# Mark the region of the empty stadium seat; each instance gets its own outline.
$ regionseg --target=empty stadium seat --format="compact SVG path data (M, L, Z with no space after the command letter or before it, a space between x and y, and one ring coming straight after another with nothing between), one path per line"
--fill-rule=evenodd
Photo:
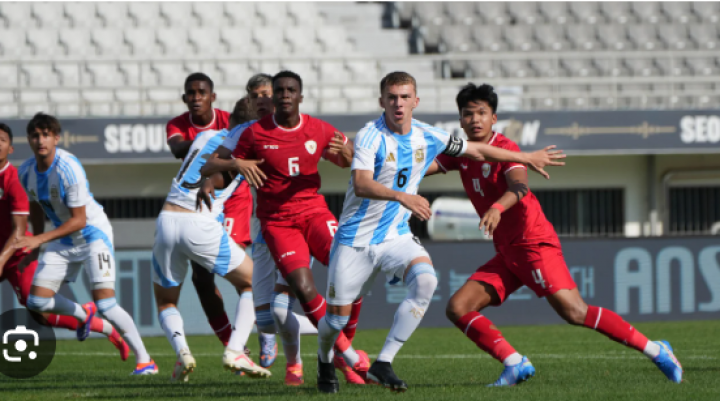
M511 2L507 3L507 9L509 14L516 24L521 25L531 25L544 22L541 14L539 14L537 2L526 2L520 1L518 2Z
M625 59L624 63L631 72L633 76L640 76L645 77L654 76L658 75L659 70L655 66L652 59L646 58L640 59Z
M244 56L248 54L258 54L258 47L253 42L253 35L252 30L248 27L222 27L220 30L220 36L221 40L227 47L228 54L236 56Z
M83 103L83 107L90 116L111 116L113 113L112 103L114 102L114 93L110 90L102 90L90 89L81 91L81 99Z
M287 15L293 20L294 24L298 26L311 27L317 24L322 20L314 2L297 2L291 2L287 3Z
M207 2L192 2L192 11L198 20L200 25L204 27L214 27L216 28L220 25L227 23L225 17L225 4L237 4L235 3Z
M685 75L689 73L688 69L680 59L666 58L658 58L654 59L654 63L661 73L666 76L681 76Z
M338 26L317 26L315 29L317 40L322 47L324 53L338 55L347 54L352 53L354 49L352 44L349 41L345 29Z
M491 79L501 77L502 75L500 72L499 66L487 60L472 60L468 62L469 69L473 77L482 78L486 78Z
M528 61L530 66L535 72L534 75L540 77L546 77L550 78L560 76L560 68L556 60L538 59L532 59Z
M188 50L193 55L202 57L205 56L215 56L219 54L228 54L226 51L220 35L220 31L214 27L194 28L189 34L188 39L193 48Z
M252 35L253 39L258 46L260 52L266 55L276 56L287 55L289 51L284 39L284 35L282 30L275 27L257 27L252 30Z
M97 15L96 3L84 2L69 2L64 4L64 11L65 17L71 22L71 26L76 29L89 28L101 28L103 22Z
M439 40L444 48L444 52L467 52L475 49L470 36L470 31L468 27L463 25L458 26L445 26L441 31Z
M420 2L415 4L414 8L413 19L414 25L419 26L435 25L438 26L446 24L448 22L445 17L443 8L445 8L441 2Z
M160 3L154 2L128 2L128 14L133 21L136 27L141 28L153 28L158 26L159 24L158 18L160 14Z
M697 18L692 11L691 2L675 1L670 2L661 2L660 6L666 17L669 20L673 23L688 24L697 22Z
M183 64L176 62L161 62L153 62L151 68L152 70L158 78L157 84L167 86L181 88L189 72L185 70Z
M153 56L159 53L155 32L150 28L134 28L132 29L128 29L124 31L124 37L126 42L130 47L132 56Z
M570 45L564 35L564 30L563 26L555 24L550 24L546 25L536 25L534 28L534 38L543 50L553 51L570 50Z
M600 71L601 76L612 77L630 76L631 74L629 70L617 59L611 58L594 58L592 62L595 67Z
M193 4L189 2L164 2L160 4L159 13L166 20L167 26L177 31L186 30L182 27L193 28L197 26L198 22L193 13Z
M351 74L352 80L355 82L365 82L367 83L380 81L380 73L378 69L378 65L375 61L361 60L347 60L346 65Z
M586 51L599 49L601 45L596 39L595 32L595 28L593 25L579 24L577 25L568 25L566 29L566 36L572 44L575 49Z
M659 29L657 31L659 37L662 41L667 49L674 50L683 50L692 47L692 43L688 40L688 33L687 26L683 25L674 25L670 24Z
M658 39L654 25L636 25L635 24L627 26L627 34L630 40L638 50L657 50L662 49L663 45ZM663 28L659 29L663 31Z
M57 87L59 83L58 75L55 73L51 64L43 63L23 63L20 67L22 77L21 82L24 86L35 88L39 87L44 88Z
M76 87L90 85L91 81L83 77L83 69L81 65L73 62L68 63L66 62L56 62L53 67L54 71L58 76L60 85L64 87Z
M36 56L48 57L59 56L64 54L63 48L60 45L59 38L59 34L57 30L47 29L35 29L27 31L27 40L33 50L32 54Z
M692 72L696 75L702 75L707 76L714 75L718 73L718 67L714 59L710 57L688 57L684 60L686 64Z
M23 29L29 29L37 27L36 21L31 17L32 13L32 3L28 2L2 2L0 5L0 15L4 21L5 27L10 29L14 28Z
M315 31L305 26L289 26L284 28L284 38L289 45L291 52L296 55L301 55L316 54L322 51L324 47L320 46L317 42L315 36Z
M716 24L720 23L720 3L712 1L704 2L697 1L692 3L692 8L694 12L703 23Z
M85 64L86 73L89 77L89 80L94 84L92 86L109 88L116 87L123 87L126 83L123 73L118 69L118 65L113 62L93 62Z
M564 75L575 77L594 77L599 75L599 73L590 60L584 59L560 58L560 65L563 69L559 71L564 71Z
M314 66L312 62L306 61L297 61L283 60L280 68L275 71L284 70L289 70L294 72L301 76L304 86L310 85L314 84L318 82L318 71Z
M503 28L503 35L506 42L510 44L511 49L517 51L529 51L538 50L538 47L536 43L533 39L531 27L526 25L511 25Z
M126 45L124 35L122 31L118 29L114 29L98 29L91 31L92 41L97 48L98 55L111 56L117 56L121 57L130 54L130 47Z
M15 88L19 87L19 66L15 64L7 63L0 63L0 88L7 89ZM6 90L2 90L0 93L7 94L13 92Z
M534 71L530 68L525 60L506 60L501 62L500 63L500 69L504 77L511 78L525 78L534 76Z
M8 29L1 32L0 37L0 47L1 53L4 59L15 59L20 57L29 53L29 50L27 46L27 39L25 31L20 29Z
M338 83L347 82L351 80L351 73L346 67L344 61L328 60L318 64L319 79L323 82Z
M475 12L475 4L471 2L446 2L444 5L446 13L450 19L450 23L454 25L464 24L465 25L472 25L478 21L478 17Z
M80 113L80 94L78 90L70 90L57 89L49 91L48 101L55 103L54 112L57 116L61 117L78 116Z
M581 2L569 2L569 8L571 13L575 16L577 23L582 24L595 24L599 23L604 22L604 20L599 12L598 3L594 2Z
M712 24L704 24L700 25L689 25L689 36L695 43L697 48L705 50L713 50L718 48L718 31L716 26Z
M190 57L193 55L188 36L188 31L183 29L163 28L155 31L156 36L162 50L162 54L167 56L182 57Z
M287 4L279 2L257 2L255 5L256 9L256 13L262 20L266 26L272 26L281 27L291 22L287 10Z
M625 2L600 2L600 10L605 16L608 23L615 24L630 24L636 22L631 11L629 3Z
M18 99L21 104L20 109L21 116L27 118L31 117L40 111L44 111L50 113L54 112L48 100L47 90L23 90L20 94Z
M38 27L45 29L56 29L67 28L71 25L71 21L67 20L65 16L63 3L59 2L32 2L32 17L37 20Z
M103 22L103 27L108 28L128 28L132 26L132 20L129 15L127 3L121 2L96 2L97 14Z
M631 47L626 38L627 38L625 31L625 26L619 25L599 25L597 28L597 36L604 45L607 50L629 50Z
M568 3L564 2L538 2L539 11L549 24L557 24L561 25L571 23L573 19L568 8Z
M482 17L483 21L487 24L500 25L504 25L508 23L509 19L506 12L506 5L502 2L476 2L476 12Z
M477 50L490 51L495 52L508 50L508 46L502 38L502 32L498 27L483 25L479 25L471 27L471 35L479 49Z
M95 47L92 43L92 38L89 31L85 29L64 29L59 31L59 42L65 47L68 56L79 57L86 57L95 55L96 53Z
M649 1L650 2L634 2L630 3L630 7L637 19L640 23L658 24L667 22L667 19L661 8L661 3Z

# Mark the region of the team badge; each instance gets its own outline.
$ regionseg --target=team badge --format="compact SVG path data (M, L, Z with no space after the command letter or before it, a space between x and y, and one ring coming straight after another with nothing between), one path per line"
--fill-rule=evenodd
M489 176L491 168L489 164L488 163L484 163L482 166L482 174L484 178L487 178Z
M59 197L59 192L57 187L54 186L50 188L50 194L53 199L58 199Z
M305 147L307 151L311 154L313 154L316 152L317 148L317 144L314 140L310 140L306 142L305 143Z
M329 298L335 298L336 294L335 288L333 284L332 284L329 286L328 293Z
M393 153L389 153L385 161L387 163L392 162L396 162L396 161L395 157Z
M415 152L415 161L418 163L420 163L424 161L425 159L424 149L417 149Z

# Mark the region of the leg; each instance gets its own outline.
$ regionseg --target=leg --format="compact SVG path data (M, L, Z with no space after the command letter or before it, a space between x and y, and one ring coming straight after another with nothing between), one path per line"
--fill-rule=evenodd
M211 326L219 340L226 347L232 331L232 327L225 311L222 296L214 281L214 274L212 273L195 262L191 262L192 270L192 281L204 312Z
M154 290L157 306L159 313L158 317L161 325L178 358L175 364L172 376L170 381L177 382L187 382L189 379L189 374L193 372L196 367L196 362L189 349L184 331L184 327L183 320L177 308L177 303L180 295L181 285L165 288L158 283L154 283Z
M275 338L275 334L277 330L271 309L271 304L273 300L273 289L275 282L275 265L265 243L259 242L263 240L260 238L258 242L252 245L253 272L252 282L253 294L253 299L255 306L255 313L258 330L258 337L260 344L260 365L266 368L273 365L277 356L277 344Z

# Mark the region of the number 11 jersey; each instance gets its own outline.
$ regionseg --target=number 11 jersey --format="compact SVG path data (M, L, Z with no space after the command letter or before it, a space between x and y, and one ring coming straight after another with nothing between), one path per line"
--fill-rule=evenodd
M277 125L273 115L266 116L250 126L242 133L233 152L235 158L264 160L259 167L267 177L263 184L257 191L257 217L263 222L272 221L276 225L291 225L293 217L328 210L324 197L318 193L321 181L317 166L321 157L324 157L335 132L340 132L327 122L312 117L301 113L299 125L291 129Z

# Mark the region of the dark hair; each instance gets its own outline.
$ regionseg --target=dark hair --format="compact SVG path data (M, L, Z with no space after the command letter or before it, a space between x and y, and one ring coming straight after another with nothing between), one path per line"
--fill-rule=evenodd
M198 81L203 82L207 82L209 85L212 92L214 89L214 84L212 80L205 74L200 72L190 74L185 81L184 88L188 88L186 87L192 82L196 82Z
M60 135L62 129L60 124L58 120L53 116L46 114L42 112L38 112L29 122L26 130L28 135L33 133L38 129L42 131L47 130L56 135Z
M246 96L237 101L232 112L230 116L230 125L239 125L253 120L257 120L258 116L256 111L251 102L250 98Z
M298 82L300 91L302 94L302 90L303 86L301 77L297 74L291 71L285 70L278 73L272 77L272 81L273 87L274 89L274 85L279 79L284 78L290 78L294 79Z
M249 93L254 89L263 86L272 86L273 81L273 77L268 74L260 73L251 77L248 81L246 85L246 92Z
M10 143L11 145L13 141L13 135L12 131L9 126L3 123L0 123L0 131L3 131L7 133L9 137Z
M488 103L492 110L493 114L496 114L498 102L498 97L491 85L485 84L478 86L472 83L469 83L461 89L456 98L456 101L459 111L473 101L483 101Z
M381 96L387 86L402 85L412 84L415 91L417 94L417 87L415 78L411 74L404 72L396 71L388 74L381 80L380 84L380 88Z

